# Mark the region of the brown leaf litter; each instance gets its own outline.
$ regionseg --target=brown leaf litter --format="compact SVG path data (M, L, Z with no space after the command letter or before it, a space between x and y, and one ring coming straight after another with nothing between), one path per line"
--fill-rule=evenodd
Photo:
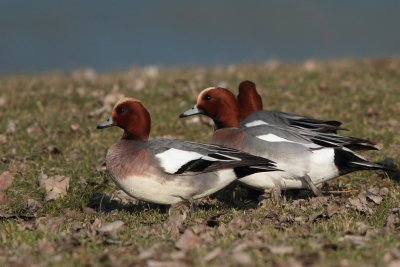
M7 126L5 133L8 135L13 135L16 131L17 121L13 119L8 119Z
M0 176L0 204L6 204L10 201L5 192L12 184L13 183L14 177L9 171L4 171Z
M380 188L375 187L369 189L365 191L360 192L357 196L348 200L348 202L347 206L358 211L367 215L373 215L375 212L375 207L381 203L389 191L388 188L384 187Z
M122 228L124 224L124 222L123 222L119 220L116 221L102 225L101 227L97 228L97 231L99 234L112 239L117 239L117 234Z
M38 178L39 183L40 187L44 188L46 192L45 202L46 201L55 200L61 198L67 194L67 191L69 187L70 177L59 175L48 177L48 175L41 173Z
M40 202L34 199L29 198L29 200L28 198L25 204L26 209L32 212L35 212L43 208L43 204Z
M203 240L190 229L186 229L184 233L181 236L179 240L175 243L175 247L177 247L177 248L185 251L192 250L198 248L203 244Z
M54 233L60 230L65 218L61 216L59 217L52 217L46 216L48 217L41 217L36 219L35 224L36 229L44 233Z
M396 208L394 208L392 209L386 220L385 227L383 228L387 231L394 230L400 226L400 206Z

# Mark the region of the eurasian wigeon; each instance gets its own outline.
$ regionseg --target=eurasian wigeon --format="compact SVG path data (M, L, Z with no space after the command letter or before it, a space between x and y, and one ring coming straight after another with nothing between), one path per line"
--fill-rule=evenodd
M158 139L149 139L151 124L150 114L139 100L132 98L124 98L115 105L110 118L97 126L98 130L116 125L124 130L121 140L111 146L108 150L106 157L107 170L116 184L129 195L138 199L159 204L173 204L207 196L219 190L239 178L243 178L255 173L262 172L277 171L274 163L264 157L254 156L238 150L217 145L205 144L180 140Z
M344 129L339 127L342 122L334 121L325 121L303 116L279 111L267 110L262 110L263 106L262 100L256 89L255 83L248 81L242 81L239 86L239 93L237 97L241 123L241 127L251 127L263 124L270 125L275 125L279 127L288 127L300 135L317 144L322 146L333 147L346 147L352 150L360 151L361 150L379 150L375 143L367 139L345 136L336 135L337 130Z
M261 97L257 91L255 83L251 81L244 81L239 84L239 92L237 97L242 124L243 126L247 127L256 126L260 124L273 124L279 126L287 126L319 132L330 133L336 133L337 130L341 130L340 126L342 123L335 120L320 120L305 116L273 110L263 110L263 103Z
M359 170L384 170L382 166L369 161L345 147L323 147L287 128L264 124L248 128L244 127L240 128L240 119L239 106L235 94L224 88L213 87L203 90L198 96L196 105L179 116L184 117L199 114L203 114L214 120L215 129L212 139L212 143L236 148L254 155L265 157L276 162L278 167L283 172L272 172L252 175L238 180L250 186L272 192L279 196L281 189L293 189L308 188L317 193L316 186L335 177Z

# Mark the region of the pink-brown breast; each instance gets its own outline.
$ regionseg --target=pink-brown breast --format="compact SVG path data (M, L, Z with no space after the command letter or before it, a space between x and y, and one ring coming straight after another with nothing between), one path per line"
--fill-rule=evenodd
M125 140L121 140L117 143L112 145L109 149L107 153L106 162L108 170L112 173L115 178L120 179L124 179L130 176L151 176L157 173L156 168L153 166L154 162L153 158L150 152L147 148L142 146L137 149L134 145L134 141Z
M212 138L212 143L234 148L241 150L243 148L244 134L240 129L232 128L223 128L225 129L220 129L215 131Z

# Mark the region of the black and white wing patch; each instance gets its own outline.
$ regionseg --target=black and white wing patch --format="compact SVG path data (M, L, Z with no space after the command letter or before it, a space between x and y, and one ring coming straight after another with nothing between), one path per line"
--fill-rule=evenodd
M181 174L218 171L225 169L233 169L246 166L253 167L259 172L272 171L276 171L274 162L264 158L255 156L233 149L221 147L222 151L231 153L223 153L214 150L219 146L211 145L205 145L201 147L202 153L194 151L184 150L175 148L171 148L155 155L155 157L159 159L160 164L166 173L171 174Z

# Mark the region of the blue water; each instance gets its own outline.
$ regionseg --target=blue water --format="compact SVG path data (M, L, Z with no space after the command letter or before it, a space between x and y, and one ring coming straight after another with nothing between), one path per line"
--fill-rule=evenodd
M209 0L197 1L133 1L126 0L112 1L76 0L68 1L40 0L34 1L0 0L0 73L27 72L36 72L52 70L69 70L81 67L91 67L103 71L125 68L134 65L209 65L254 62L262 62L271 58L286 61L293 61L311 58L374 57L400 55L400 1L383 0L379 1L366 0L362 1L308 1L304 0L290 1L237 1L213 1Z

